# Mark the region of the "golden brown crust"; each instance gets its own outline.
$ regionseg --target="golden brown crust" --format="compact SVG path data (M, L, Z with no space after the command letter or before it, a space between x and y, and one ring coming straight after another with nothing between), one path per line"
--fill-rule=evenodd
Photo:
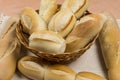
M100 14L92 14L88 15L82 18L81 19L75 26L75 27L72 31L67 37L66 40L67 44L66 48L66 52L71 52L76 51L84 47L93 39L94 39L95 36L98 35L101 30L104 23L106 19L106 17Z

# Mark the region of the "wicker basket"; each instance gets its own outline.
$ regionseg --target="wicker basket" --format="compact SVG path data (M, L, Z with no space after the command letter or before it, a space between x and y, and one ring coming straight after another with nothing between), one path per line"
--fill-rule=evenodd
M50 54L45 52L39 51L37 51L33 49L30 47L29 46L29 40L28 39L29 35L28 35L24 32L23 31L22 25L20 23L17 25L16 32L17 36L21 44L22 44L30 51L41 58L41 59L51 63L59 63L64 64L69 63L75 60L81 56L86 50L90 48L90 46L94 43L98 36L97 34L94 38L94 39L89 42L89 44L88 44L83 48L79 49L79 51L77 52L67 53L63 53L55 54L57 53Z

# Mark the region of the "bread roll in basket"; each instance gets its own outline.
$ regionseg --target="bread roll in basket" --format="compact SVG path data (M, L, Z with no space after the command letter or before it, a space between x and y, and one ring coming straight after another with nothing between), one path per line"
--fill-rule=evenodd
M75 60L83 54L86 50L90 48L90 46L94 43L97 38L100 31L101 30L106 18L104 15L100 14L92 14L86 15L78 20L79 19L74 16L74 12L73 14L66 13L68 12L63 12L64 13L69 14L69 17L68 17L63 14L65 18L61 18L63 17L61 16L62 12L59 11L68 11L69 10L60 10L51 17L50 23L54 23L50 25L51 26L53 25L52 29L53 28L56 28L58 23L60 30L55 30L57 29L51 30L53 31L52 34L54 33L56 35L51 35L50 37L57 37L57 35L62 36L57 39L55 40L49 39L47 38L49 37L44 37L43 35L47 35L45 34L43 34L44 32L44 30L49 32L49 23L50 22L45 22L44 23L44 19L37 13L36 14L34 10L27 8L26 8L28 12L29 13L25 12L25 15L22 11L21 16L23 15L26 17L21 17L20 22L17 27L16 30L17 34L16 32L18 38L21 43L22 44L29 50L33 53L38 56L43 60L53 63L63 63L61 64L69 63L74 60ZM42 37L41 35L39 38L37 35L35 39L40 40L39 44L40 42L41 44L41 40L47 39L48 40L42 41L46 44L45 45L43 44L44 47L43 48L44 50L34 49L39 46L42 47L42 45L36 44L38 43L34 42L36 47L31 47L29 44L29 43L31 39L29 39L31 35L39 33L41 33L42 31ZM60 42L59 40L63 40L61 41L62 45L64 41L64 45L65 44L62 49L66 49L64 50L65 51L57 49L59 48L58 46L56 51L53 51L51 49L46 43L45 42L51 43L49 44L51 45L56 41L57 43L57 40ZM59 31L62 32L63 28L66 36L63 36L59 33ZM59 21L65 21L64 24L60 24L63 25L66 27L61 26L60 26ZM39 20L38 17L35 15L39 15L41 19L38 21L36 21L36 19ZM56 44L59 46L61 46L61 44L59 43ZM49 49L45 49L45 47L48 48L50 48ZM85 13L86 9L86 7L84 11ZM69 21L62 20L65 19ZM36 26L36 25L40 25L41 26ZM41 24L40 21L43 22ZM47 51L43 51L45 50L49 50ZM38 29L43 28L40 30ZM53 20L52 18L53 18L55 19ZM70 29L67 28L70 27ZM33 32L37 31L36 32L36 33ZM52 48L54 50L55 46L54 48ZM74 48L73 49L73 50L70 49ZM49 52L50 50L52 52ZM33 11L28 11L31 10ZM53 21L55 22L52 22L51 21ZM47 24L47 29L46 27ZM65 9L67 9L66 7ZM56 21L54 20L58 20ZM72 21L72 25L71 23ZM56 25L54 25L55 23ZM26 33L25 31L26 29ZM67 31L67 35L66 33ZM64 35L64 33L62 34ZM34 40L33 38L32 40ZM29 31L30 30L32 31ZM38 31L40 32L37 32ZM62 38L64 39L61 39Z

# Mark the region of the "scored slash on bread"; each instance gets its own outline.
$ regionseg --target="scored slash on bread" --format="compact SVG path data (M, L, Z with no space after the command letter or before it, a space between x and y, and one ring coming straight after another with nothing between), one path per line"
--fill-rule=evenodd
M64 0L63 4L61 5L61 9L69 8L75 15L78 20L88 8L89 4L88 6L89 2L89 0Z
M58 8L57 0L41 0L40 5L39 15L42 16L42 17L45 21L46 23L50 23L49 22L53 15L57 12Z
M43 30L45 31L41 31L32 33L30 37L29 38L29 46L34 49L39 51L43 51L48 53L50 54L57 53L55 54L60 53L64 53L66 46L65 41L60 35L55 33L56 32L48 31L46 30L47 31Z
M70 68L64 65L56 64L57 65L52 65L48 66L48 67L45 73L44 79L47 80L75 80L75 78L76 72L74 71Z
M48 25L48 30L56 32L62 36L62 37L66 37L70 32L73 28L75 23L76 23L76 19L74 15L69 9L68 7L67 9L63 9L57 12L52 18L49 24Z

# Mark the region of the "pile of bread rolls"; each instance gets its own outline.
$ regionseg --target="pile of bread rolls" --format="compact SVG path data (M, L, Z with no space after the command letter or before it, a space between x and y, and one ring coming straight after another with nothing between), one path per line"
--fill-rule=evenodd
M88 7L89 0L74 0L76 1L69 0L65 0L60 6L57 2L57 0L41 0L39 13L37 13L34 9L27 7L22 10L20 16L20 23L17 28L17 36L20 41L25 47L38 56L45 60L49 62L56 63L67 63L71 62L81 56L85 51L89 49L92 44L94 43L98 36L102 28L104 23L106 20L106 16L100 13L98 14L88 14L88 12L86 11ZM27 33L27 38L26 36Z
M101 48L107 69L108 69L108 76L109 80L120 80L120 61L119 57L120 45L120 30L116 21L112 14L108 12L104 12L96 14L92 13L90 14L86 14L87 12L86 11L88 7L89 0L64 0L64 2L60 5L58 4L56 0L41 0L39 14L33 9L28 7L24 8L21 12L20 15L17 15L10 17L5 26L5 28L0 36L0 49L0 80L11 80L15 72L16 66L22 74L31 79L36 80L108 80L96 74L89 72L81 72L77 73L75 72L70 68L64 65L58 64L52 64L48 63L49 61L55 63L67 63L72 61L77 58L89 48L96 40L98 37L100 44ZM35 57L33 56L26 56L20 59L19 62L18 60L21 44L23 44L27 49L31 51L38 56ZM48 62L44 62L44 60L48 60ZM18 62L18 66L17 64L17 60Z
M28 7L23 9L21 13L21 25L23 26L23 30L24 32L29 34L29 47L30 47L35 50L45 52L49 54L63 54L67 52L76 52L80 49L86 46L97 34L101 30L102 26L102 24L104 21L104 16L97 14L87 16L79 21L79 18L84 14L88 7L88 0L78 0L74 1L70 0L65 0L61 5L59 8L56 0L41 0L39 14L33 9ZM87 22L89 17L91 17L90 22L91 23L93 22L99 25L98 28L94 28L97 30L91 29L95 27L97 26L91 25L90 31L91 30L90 33L87 33L88 28L85 28L87 29L83 31L83 28L79 28L79 26L83 24L83 26L87 24L84 24ZM86 35L88 35L91 34L91 38L87 36ZM81 35L79 35L78 29L81 33ZM81 43L85 40L84 39L86 40L83 44ZM86 37L83 38L83 37L85 34ZM72 48L71 46L72 44ZM96 17L97 16L99 17ZM95 21L97 22L94 22ZM84 32L81 32L82 31ZM40 45L37 45L38 44ZM82 45L79 45L80 44Z

